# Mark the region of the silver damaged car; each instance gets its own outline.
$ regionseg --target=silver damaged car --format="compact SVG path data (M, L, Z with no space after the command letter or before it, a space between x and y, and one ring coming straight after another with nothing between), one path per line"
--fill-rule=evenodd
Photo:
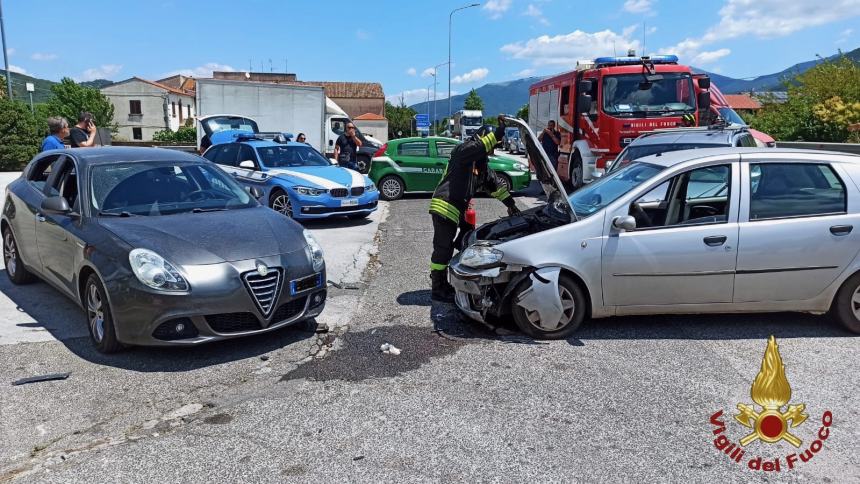
M466 238L464 250L450 263L449 279L456 290L456 304L463 313L478 321L511 316L521 330L532 337L552 339L569 337L585 319L623 315L794 311L831 315L851 331L860 331L860 157L848 154L780 149L724 148L681 151L645 157L567 196L534 134L522 121L509 119L522 128L529 156L547 198L547 204L479 227Z

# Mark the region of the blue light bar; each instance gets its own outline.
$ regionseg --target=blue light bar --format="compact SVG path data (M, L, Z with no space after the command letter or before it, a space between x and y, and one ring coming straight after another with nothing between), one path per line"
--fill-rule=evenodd
M655 64L677 64L679 58L675 55L658 55L660 56L642 57L604 57L596 58L594 62L596 67L611 65L640 65L646 62L649 62Z

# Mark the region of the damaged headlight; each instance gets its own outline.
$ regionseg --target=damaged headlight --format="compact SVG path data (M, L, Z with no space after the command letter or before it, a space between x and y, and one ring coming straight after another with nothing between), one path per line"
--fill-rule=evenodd
M494 267L501 265L501 261L503 257L503 252L492 247L481 245L473 245L464 250L460 258L460 262L463 266L479 269Z

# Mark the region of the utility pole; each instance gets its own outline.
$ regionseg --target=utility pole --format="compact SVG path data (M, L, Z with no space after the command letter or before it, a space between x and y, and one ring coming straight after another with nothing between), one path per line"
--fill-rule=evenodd
M449 15L449 24L448 63L448 118L451 119L452 112L451 89L451 50L452 28L452 17L455 12L469 8L480 6L480 3L474 3L472 4L457 8L451 11Z
M5 67L7 88L7 95L9 100L13 99L11 76L11 73L9 69L8 54L6 44L5 31L5 27L3 19L2 6L2 0L0 0L0 37L2 37L2 44Z

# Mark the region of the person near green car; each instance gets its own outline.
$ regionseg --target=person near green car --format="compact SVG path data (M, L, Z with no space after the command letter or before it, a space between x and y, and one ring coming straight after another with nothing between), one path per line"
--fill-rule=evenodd
M484 191L505 204L510 216L520 212L507 188L499 185L497 176L488 166L488 157L504 137L504 117L499 115L499 126L495 129L488 125L483 126L468 140L455 148L441 180L433 194L429 209L434 230L431 260L431 278L432 284L431 299L438 302L453 303L454 291L447 280L447 268L454 251L458 228L461 234L474 228L463 219L469 202L477 191Z
M432 192L439 183L452 152L462 142L454 138L432 137L413 137L390 140L376 152L372 160L369 176L379 189L381 199L388 201L397 200L406 193L415 192ZM499 177L499 183L507 187L510 192L525 190L532 181L527 161L497 154L489 157L488 167Z

